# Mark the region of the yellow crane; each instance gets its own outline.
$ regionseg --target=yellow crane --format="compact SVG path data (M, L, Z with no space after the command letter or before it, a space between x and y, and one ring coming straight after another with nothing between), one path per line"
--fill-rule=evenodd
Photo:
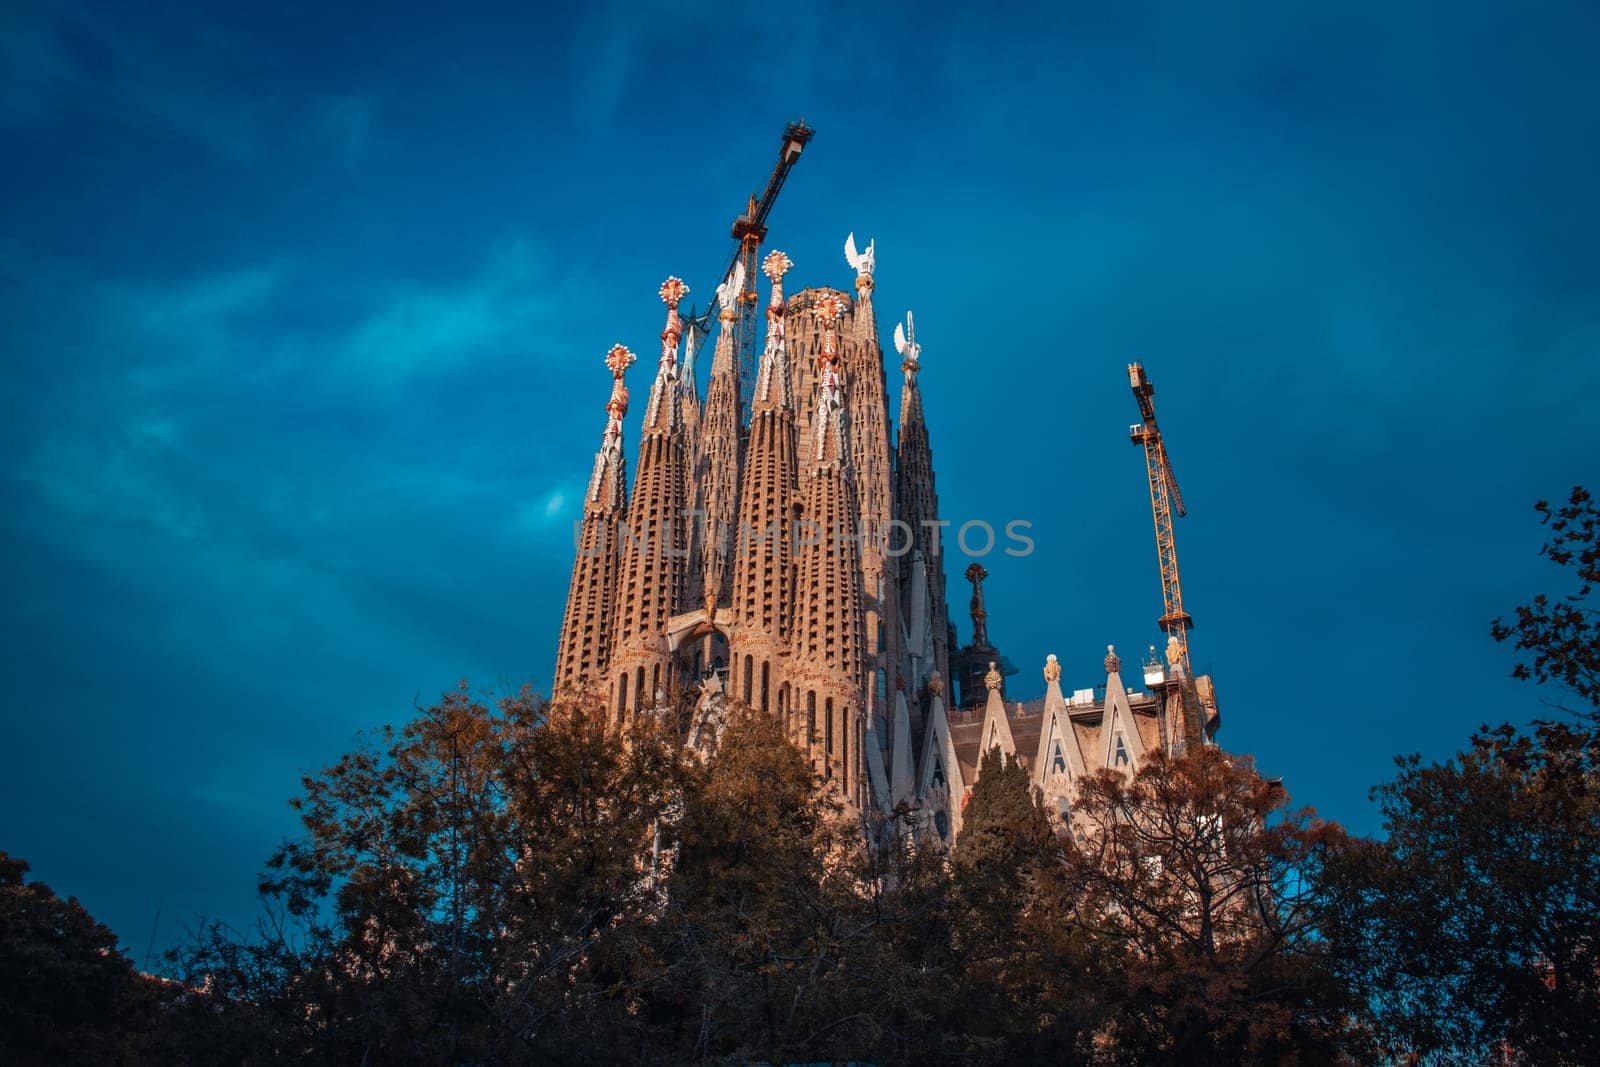
M1174 520L1187 514L1172 468L1167 449L1156 419L1153 397L1155 391L1141 364L1137 362L1128 365L1130 384L1140 409L1142 422L1129 427L1132 443L1143 446L1146 460L1162 585L1164 612L1158 623L1166 633L1177 641L1185 674L1190 673L1187 631L1193 626L1193 618L1184 610L1174 536Z
M731 233L734 243L732 257L718 281L731 276L737 263L744 263L744 288L737 298L736 314L732 322L735 359L740 372L741 422L748 421L757 365L756 340L759 304L757 285L759 278L759 249L767 234L767 220L788 175L816 131L802 120L786 125L775 166L761 193L748 197L748 207L732 222ZM703 314L690 313L684 321L702 337L708 333L720 310L718 300L714 297Z

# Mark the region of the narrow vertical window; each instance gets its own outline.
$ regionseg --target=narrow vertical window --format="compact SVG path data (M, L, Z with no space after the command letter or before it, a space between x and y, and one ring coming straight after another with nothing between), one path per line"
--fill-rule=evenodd
M833 774L834 730L833 698L825 698L824 710L825 750L825 778L832 778Z

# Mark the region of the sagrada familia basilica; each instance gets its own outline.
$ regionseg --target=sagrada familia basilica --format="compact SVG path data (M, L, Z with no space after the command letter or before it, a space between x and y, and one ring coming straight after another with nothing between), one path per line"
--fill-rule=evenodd
M693 369L701 333L686 330L678 308L689 288L674 277L660 287L667 319L644 417L630 499L623 433L630 398L623 378L636 356L619 344L605 358L613 378L605 429L589 480L554 675L554 692L594 697L615 722L687 701L695 708L686 743L709 745L731 700L773 715L850 807L862 813L909 810L923 832L952 840L985 750L997 746L1026 766L1046 799L1065 812L1076 778L1100 767L1136 767L1147 753L1209 743L1219 719L1209 676L1193 678L1174 640L1163 659L1153 649L1129 686L1115 650L1107 648L1104 683L1066 693L1054 654L1044 665L1045 696L1028 702L1007 701L1006 676L1014 671L988 638L981 563L970 564L972 637L963 647L949 618L945 570L947 551L919 377L921 352L910 315L893 330L901 375L898 435L889 417L886 368L874 308L874 247L858 253L852 237L845 246L855 294L823 286L784 295L789 258L774 250L761 264L770 284L765 339L748 398L743 396L731 325L746 280L738 266L719 291L722 321L702 406Z

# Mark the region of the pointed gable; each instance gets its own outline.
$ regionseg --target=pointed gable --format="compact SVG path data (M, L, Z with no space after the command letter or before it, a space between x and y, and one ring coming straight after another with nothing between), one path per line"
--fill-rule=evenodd
M917 796L927 802L935 802L941 795L943 804L954 812L956 808L955 799L963 793L967 785L963 778L941 696L935 693L931 700L923 747L923 759L917 782Z
M1120 660L1116 657L1113 646L1108 646L1106 696L1100 731L1100 741L1095 766L1123 769L1131 773L1142 763L1145 749L1120 676Z
M979 763L990 749L998 747L1009 757L1016 758L1017 752L1012 731L1006 716L1004 703L998 683L999 673L995 664L991 662L989 676L989 692L980 740Z
M1036 784L1042 787L1054 786L1059 788L1046 788L1046 792L1065 795L1067 786L1079 780L1086 772L1086 766L1060 685L1060 667L1054 654L1048 657L1045 669L1047 686L1039 744L1033 767L1033 776Z

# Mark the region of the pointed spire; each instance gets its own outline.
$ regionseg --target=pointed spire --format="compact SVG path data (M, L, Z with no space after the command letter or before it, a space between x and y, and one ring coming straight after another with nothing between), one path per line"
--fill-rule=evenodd
M848 456L847 439L844 425L844 401L842 371L837 324L844 312L844 304L834 292L824 292L813 305L813 314L822 328L822 342L818 358L818 396L816 416L816 439L813 459L816 465L845 464Z
M695 531L697 567L689 588L690 597L704 603L708 622L714 616L716 604L728 601L734 564L730 555L737 516L742 452L740 383L735 341L736 325L744 282L744 265L738 260L718 291L721 327L716 344L698 446L699 455L695 478L699 494L698 509L703 513Z
M610 623L613 615L618 553L615 537L617 523L627 510L626 462L623 450L623 423L629 400L624 375L637 357L620 343L609 350L605 362L612 374L612 389L605 407L607 422L585 499L576 557L574 561L551 691L588 687L597 691L603 684L610 648Z
M852 342L844 352L850 453L862 540L863 590L867 607L868 669L880 679L901 673L905 666L899 561L886 555L886 540L895 516L892 454L885 369L872 300L876 242L869 241L864 252L857 252L853 232L846 239L844 252L855 273L856 300L849 333ZM869 692L875 693L880 682L869 683Z
M816 442L811 480L805 485L804 530L797 531L796 580L790 670L814 694L824 728L820 755L824 776L834 779L848 801L857 802L864 795L858 766L870 666L867 659L859 518L851 472L837 323L843 311L844 297L826 290L816 300L813 311L822 332L818 361Z
M682 332L682 324L678 311L678 304L690 291L688 286L676 276L670 276L659 289L659 295L667 307L667 320L661 335L662 346L656 379L653 385L644 422L643 434L667 432L680 428L683 423L677 351Z
M608 508L622 506L625 498L625 476L622 446L623 420L629 407L629 395L624 380L625 371L636 362L635 354L619 342L609 350L605 361L613 376L612 390L605 407L608 417L601 448L597 454L585 505L586 509L597 506Z
M699 396L696 369L696 358L708 337L706 321L696 318L692 311L684 321L684 354L678 369L680 404L684 426L685 452L691 480L698 469L699 445L699 428L702 416L702 404ZM692 506L698 507L698 487L692 484L687 493Z
M785 306L781 278L793 265L784 253L774 250L764 260L764 271L772 282L766 341L753 391L752 411L740 488L731 602L733 623L730 644L738 671L747 657L756 676L766 671L765 682L776 694L791 733L796 731L802 700L798 687L789 695L787 640L792 620L794 576L791 560L794 538L788 525L797 484L794 418L785 334ZM752 678L752 696L758 691Z
M904 327L897 324L894 336L904 376L901 401L897 461L894 468L896 517L910 529L913 549L901 557L902 598L924 597L919 613L926 621L927 642L923 650L930 670L949 671L949 614L946 602L942 539L938 537L939 510L931 453L918 378L921 346L916 337L913 317L908 311Z
M685 595L689 553L689 534L686 516L690 483L677 374L677 348L683 327L676 308L689 289L679 278L669 277L658 292L668 309L662 337L662 351L640 442L634 489L624 533L618 537L618 580L609 639L613 652L607 671L616 681L607 706L614 709L618 722L649 707L657 689L674 687L673 667L665 638L666 623L680 610Z
M990 647L986 623L987 615L982 587L982 583L988 576L988 572L980 563L974 562L966 569L965 576L972 585L973 593L969 607L973 630L972 648L985 649Z
M794 265L785 253L774 249L763 261L763 272L770 278L772 290L767 312L768 326L766 343L760 362L753 400L753 410L791 409L793 404L791 379L785 342L785 317L786 307L783 294L783 277Z

